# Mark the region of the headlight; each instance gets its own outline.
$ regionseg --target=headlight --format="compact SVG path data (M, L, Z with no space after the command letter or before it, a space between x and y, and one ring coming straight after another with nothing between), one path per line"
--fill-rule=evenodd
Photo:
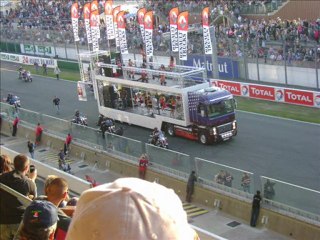
M213 127L213 135L216 135L217 133L216 127Z
M236 121L233 121L232 126L234 131L235 129L236 131Z

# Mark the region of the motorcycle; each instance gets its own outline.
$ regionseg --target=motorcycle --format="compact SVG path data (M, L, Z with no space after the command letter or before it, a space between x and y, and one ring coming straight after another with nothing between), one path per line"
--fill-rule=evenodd
M6 101L8 104L13 105L17 107L21 107L21 105L20 98L18 96L10 94L8 94Z
M24 81L27 82L32 82L32 77L30 71L25 71L25 73L23 77Z
M87 117L86 117L82 115L78 116L80 117L75 117L75 118L71 120L71 122L77 124L81 125L86 126L88 125L87 121Z
M160 132L156 135L151 134L149 139L148 142L148 143L153 145L156 146L163 148L169 149L168 143L167 139L162 131L158 131Z
M123 127L116 128L116 127L113 120L108 118L104 120L103 120L100 125L100 129L102 133L102 137L105 138L105 132L111 133L114 134L121 136L123 135Z

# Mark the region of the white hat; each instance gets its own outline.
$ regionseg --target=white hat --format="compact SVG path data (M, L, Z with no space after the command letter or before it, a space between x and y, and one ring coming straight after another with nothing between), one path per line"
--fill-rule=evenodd
M104 240L108 239L123 240L150 240L154 239L161 240L179 240L192 240L199 239L197 234L189 225L187 221L187 215L183 209L181 201L174 191L156 183L153 183L136 178L120 178L112 183L104 184L83 192L79 200L67 235L66 240Z

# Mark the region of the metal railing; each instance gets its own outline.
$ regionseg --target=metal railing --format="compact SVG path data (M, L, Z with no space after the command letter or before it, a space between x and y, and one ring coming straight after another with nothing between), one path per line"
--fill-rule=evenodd
M17 112L13 106L1 102L1 116L10 123L16 116L20 117L22 125L33 129L39 121L42 124L47 132L64 138L69 132L74 136L74 141L90 147L111 154L136 165L141 154L147 153L152 164L150 168L159 173L175 177L184 181L187 181L189 173L194 169L199 179L199 183L207 188L248 201L250 201L255 190L260 189L264 197L265 206L271 208L276 211L301 219L302 218L307 219L314 224L320 225L320 213L319 209L320 201L320 192L310 189L266 177L260 177L260 185L253 186L254 174L248 171L217 163L203 159L197 158L192 159L190 156L183 153L161 148L132 139L121 136L106 133L105 140L97 129L77 125L67 121L39 113L20 108ZM267 180L271 181L274 193L270 195L267 190Z

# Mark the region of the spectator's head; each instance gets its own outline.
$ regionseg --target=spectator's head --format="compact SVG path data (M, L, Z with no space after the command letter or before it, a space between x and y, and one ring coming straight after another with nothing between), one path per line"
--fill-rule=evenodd
M261 195L259 194L261 193L258 189L257 194L257 195Z
M68 200L68 185L67 181L63 178L57 177L53 177L53 179L46 185L45 189L45 193L47 197L48 201L52 202L54 205L59 206L64 200Z
M47 188L50 184L52 181L53 180L56 178L58 178L58 176L54 175L48 175L46 179L44 185L44 190L46 195Z
M29 170L29 166L30 162L27 156L22 154L18 154L20 155L15 156L14 161L14 166L15 170L23 173L27 173Z
M4 154L0 156L0 174L6 173L7 172L11 172L9 171L13 170L12 162L9 156Z
M176 239L193 240L198 239L196 232L190 227L187 221L187 215L183 209L181 201L174 191L156 183L153 183L135 178L121 178L111 183L101 185L86 191L82 193L76 208L67 236L67 240L73 239L82 240L87 239L104 240L108 235L108 239ZM109 227L104 227L107 221Z
M20 235L21 235L21 239L26 239L31 240L35 239L48 240L54 239L54 234L56 229L58 217L57 208L51 202L47 201L39 201L35 200L26 209L24 213L22 227Z

